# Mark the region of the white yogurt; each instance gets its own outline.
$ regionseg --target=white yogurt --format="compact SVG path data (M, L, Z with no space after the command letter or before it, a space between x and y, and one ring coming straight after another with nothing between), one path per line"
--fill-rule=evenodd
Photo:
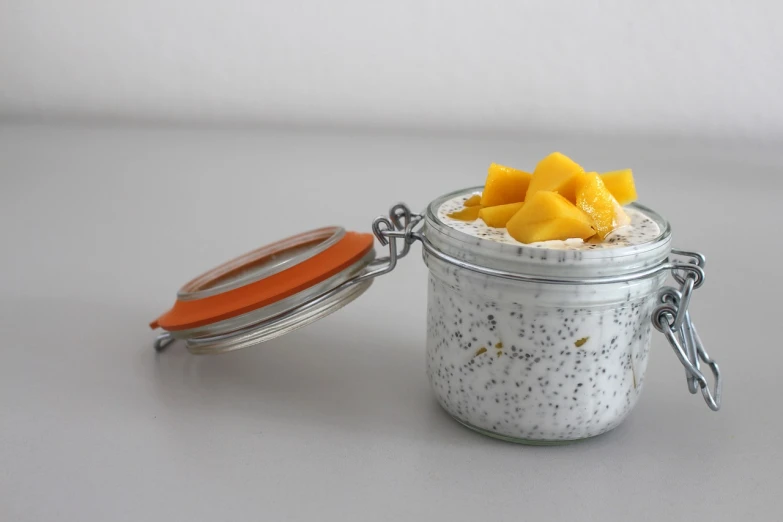
M430 269L428 311L427 372L439 403L460 422L488 434L528 443L554 443L571 441L596 436L617 426L633 408L643 387L652 329L650 317L664 275L614 284L546 284L517 281L477 273L424 255ZM572 277L623 274L660 262L668 255L670 236L664 220L639 208L628 208L633 223L605 244L564 241L522 245L498 230L474 222L472 227L444 216L470 196L470 190L435 201L428 211L424 234L440 251L478 265L529 275Z

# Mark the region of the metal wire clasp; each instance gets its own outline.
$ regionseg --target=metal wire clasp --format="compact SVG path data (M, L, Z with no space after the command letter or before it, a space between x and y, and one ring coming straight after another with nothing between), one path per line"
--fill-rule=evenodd
M423 219L424 215L414 213L403 203L399 203L390 209L388 218L384 216L379 216L373 221L372 230L377 240L384 246L389 246L389 255L375 260L368 268L368 270L357 278L352 283L379 276L392 271L395 267L398 260L404 257L409 253L411 245L417 238L413 230ZM402 247L398 252L397 239L403 242Z
M722 382L718 365L707 353L691 319L688 308L693 291L704 283L704 274L705 258L702 254L672 249L672 254L690 259L689 263L673 263L672 276L679 285L679 289L669 286L662 288L659 293L660 304L654 311L652 317L653 325L666 336L676 355L684 367L689 391L694 395L700 388L704 399L710 409L716 411L720 410ZM701 370L701 362L709 366L714 378L714 387L711 391L708 382Z

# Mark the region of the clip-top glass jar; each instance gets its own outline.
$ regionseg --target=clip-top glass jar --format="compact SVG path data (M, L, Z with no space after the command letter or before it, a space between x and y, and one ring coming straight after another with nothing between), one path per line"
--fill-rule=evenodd
M704 256L671 249L670 225L656 213L638 204L629 207L633 220L630 235L612 237L601 245L567 241L525 246L499 233L468 227L445 217L449 209L458 206L481 187L451 193L433 201L423 214L413 214L403 203L392 207L389 217L377 217L372 226L376 239L389 249L387 256L375 259L371 236L335 228L316 230L261 248L204 274L183 287L173 308L150 325L165 329L154 345L161 352L173 339L183 339L192 353L219 353L256 344L284 334L339 309L365 291L374 277L390 272L419 240L429 273L426 361L427 374L440 405L461 424L484 434L511 441L534 444L560 444L592 437L616 427L633 408L643 388L653 327L664 333L685 369L690 393L701 392L710 409L719 410L721 382L717 364L707 355L688 314L688 304L693 291L704 283ZM708 365L716 382L711 390L700 365ZM678 288L663 286L669 272L678 283Z

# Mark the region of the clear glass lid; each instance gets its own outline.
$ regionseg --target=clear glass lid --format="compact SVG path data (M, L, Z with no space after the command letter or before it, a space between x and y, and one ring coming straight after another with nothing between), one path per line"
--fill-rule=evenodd
M363 271L375 258L372 235L346 231L339 227L326 227L296 235L249 252L208 271L185 284L178 293L174 306L150 325L154 328L161 327L171 337L185 340L190 351L196 353L218 353L245 347L268 340L310 323L335 311L362 294L371 285L371 279L355 284L345 284Z
M259 248L216 267L185 284L178 293L178 299L198 299L222 293L248 284L270 276L308 259L332 246L345 236L345 229L338 227L325 227L293 236Z

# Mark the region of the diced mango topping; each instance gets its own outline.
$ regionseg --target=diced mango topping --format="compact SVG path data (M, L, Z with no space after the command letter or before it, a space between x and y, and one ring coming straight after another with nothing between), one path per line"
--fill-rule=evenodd
M637 200L637 194L633 175L631 169L625 169L599 174L602 180L609 191L613 195L620 205L625 205Z
M532 196L523 206L517 214L528 222L534 223L559 218L566 218L582 222L589 226L592 224L590 217L561 195L551 191L540 191L541 194L537 193Z
M531 197L537 192L541 190L558 192L571 202L574 202L574 190L572 178L577 174L585 172L580 165L561 153L556 152L551 154L539 162L534 171L532 180L529 185L526 196L526 199Z
M481 203L481 199L483 197L479 194L475 194L470 197L463 203L464 207L470 207L479 206Z
M576 206L592 219L592 224L599 237L603 239L623 222L627 217L625 213L596 173L584 173L577 175L575 182Z
M507 223L506 227L510 235L519 242L528 243L548 240L577 238L586 239L594 235L591 219L573 204L557 193L549 191L537 191Z
M465 200L463 208L448 215L452 219L467 221L482 219L487 226L506 229L513 238L523 243L577 238L594 243L599 243L616 229L630 223L630 219L621 206L634 201L637 197L632 171L628 169L608 172L599 175L594 172L586 173L580 165L561 153L555 152L540 161L532 174L494 163L490 165L484 189L481 195L475 194Z
M462 221L473 221L477 219L479 215L481 208L480 206L474 206L472 207L466 207L461 210L448 214L450 218Z
M480 205L486 207L519 202L523 202L533 175L516 169L492 163L489 168L487 177L482 195Z
M511 203L503 205L499 205L490 207L485 207L480 210L478 217L484 221L488 226L492 227L501 228L505 227L508 221L524 204L522 201L517 203Z

